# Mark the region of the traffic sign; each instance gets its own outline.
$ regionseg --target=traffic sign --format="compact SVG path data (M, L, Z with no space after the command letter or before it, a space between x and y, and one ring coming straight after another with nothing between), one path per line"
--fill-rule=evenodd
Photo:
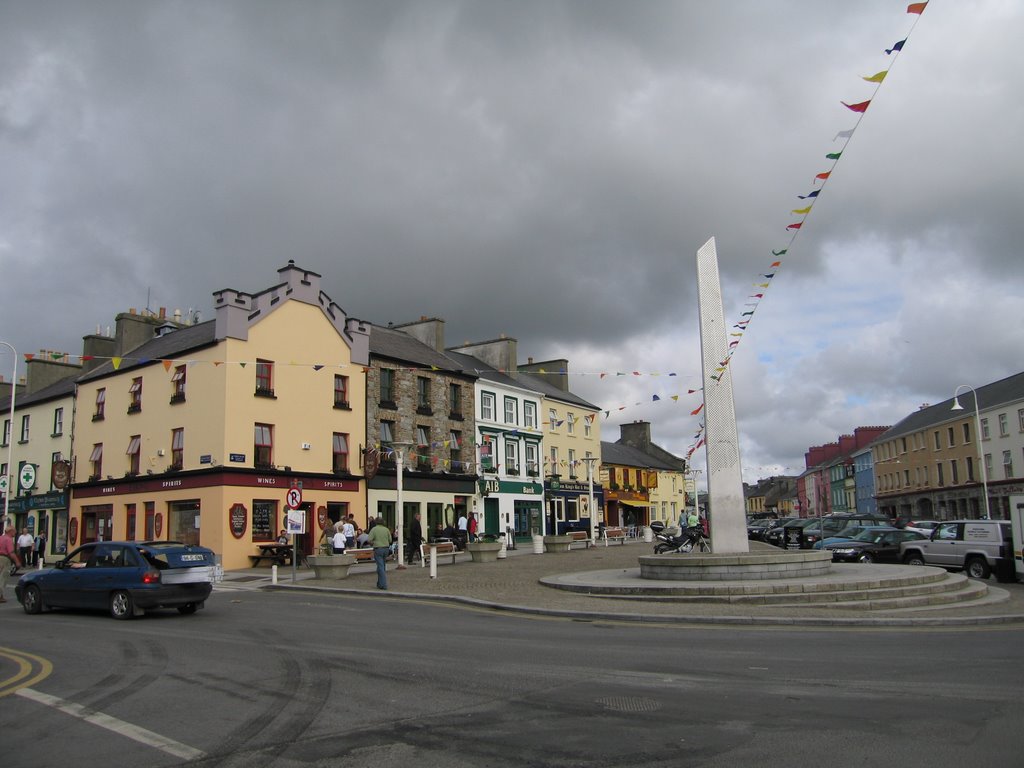
M289 508L293 510L300 508L302 504L302 489L292 485L288 490L286 498L286 503Z
M0 476L0 493L6 494L8 489L8 477L5 473L4 475Z

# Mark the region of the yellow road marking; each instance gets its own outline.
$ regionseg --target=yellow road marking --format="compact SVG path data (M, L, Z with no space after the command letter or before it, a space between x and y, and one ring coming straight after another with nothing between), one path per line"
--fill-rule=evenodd
M53 666L51 662L44 658L36 655L8 648L0 647L0 657L6 657L18 666L18 673L4 680L0 680L0 698L32 685L46 678L52 674Z

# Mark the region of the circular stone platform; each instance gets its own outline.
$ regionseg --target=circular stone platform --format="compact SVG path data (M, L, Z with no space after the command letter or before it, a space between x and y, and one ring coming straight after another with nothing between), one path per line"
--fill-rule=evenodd
M640 578L661 581L730 581L796 579L823 576L830 572L832 565L831 552L818 550L795 550L764 553L680 554L643 555L638 558L640 566Z

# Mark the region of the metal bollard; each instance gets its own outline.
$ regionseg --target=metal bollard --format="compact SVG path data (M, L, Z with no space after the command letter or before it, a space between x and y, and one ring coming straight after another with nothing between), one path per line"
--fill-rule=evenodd
M430 561L430 579L437 579L437 554L435 548L431 548Z
M272 585L278 585L278 565L274 563L271 568Z

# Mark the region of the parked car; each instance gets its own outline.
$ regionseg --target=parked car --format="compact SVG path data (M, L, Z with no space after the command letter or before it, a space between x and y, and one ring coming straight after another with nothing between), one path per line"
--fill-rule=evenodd
M141 615L148 609L175 607L181 614L191 614L202 608L211 591L216 564L214 553L207 548L175 542L118 542L92 542L78 548L51 568L32 571L23 575L16 586L16 596L27 614L36 614L47 608L76 608L108 610L115 619L126 619Z
M814 542L813 549L821 549L828 546L828 545L850 540L865 530L900 530L893 526L887 525L868 525L853 523L844 528L837 534L820 541Z
M940 522L934 529L929 537L919 541L909 541L901 544L901 558L903 562L912 565L934 565L954 570L964 569L969 577L986 579L994 572L999 581L1016 581L1016 576L1013 558L1011 525L1010 521L994 520L961 520Z
M747 523L747 531L748 539L755 540L760 540L764 533L772 526L773 520L767 519L758 519Z
M811 522L801 526L789 525L786 532L785 543L786 548L793 549L811 549L815 543L838 533L849 525L853 524L872 525L889 525L889 519L883 515L838 513L820 517L820 525L817 518L810 518Z
M788 522L798 518L787 517L769 520L767 527L757 530L754 536L749 536L749 538L767 542L769 534L773 531L779 530Z
M936 526L939 525L940 521L932 520L919 520L907 522L903 529L917 531L926 535L929 536Z
M900 545L904 542L924 540L925 536L919 532L889 528L872 527L866 528L851 539L827 545L826 549L831 551L833 562L858 562L862 563L881 562L900 563L901 555Z

